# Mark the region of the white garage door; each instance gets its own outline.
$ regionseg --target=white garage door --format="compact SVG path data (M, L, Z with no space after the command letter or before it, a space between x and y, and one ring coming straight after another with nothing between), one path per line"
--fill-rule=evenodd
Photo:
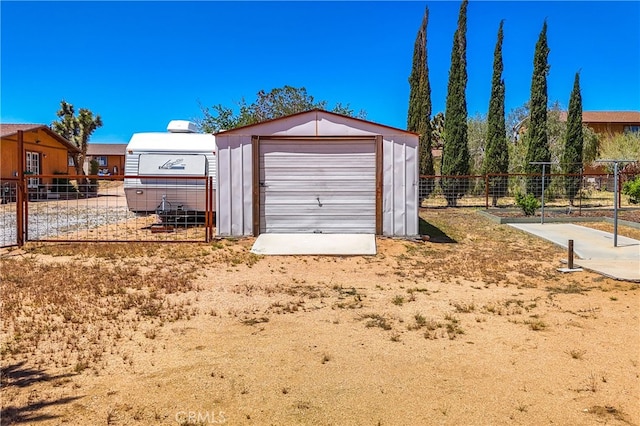
M260 233L376 233L376 169L375 140L260 140Z

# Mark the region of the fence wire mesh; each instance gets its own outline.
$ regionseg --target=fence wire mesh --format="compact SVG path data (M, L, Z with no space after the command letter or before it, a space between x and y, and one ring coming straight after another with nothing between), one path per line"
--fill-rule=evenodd
M214 235L214 191L211 178L199 177L173 177L169 179L139 176L112 177L61 175L28 175L22 182L15 178L0 180L0 247L19 245L21 241L118 242L184 242L207 241ZM516 195L533 191L537 197L542 194L542 175L510 174L479 176L421 176L419 190L422 207L432 208L449 206L483 208L517 208ZM545 208L568 209L592 209L612 207L614 202L614 176L610 174L569 175L549 174L544 179ZM618 194L619 208L635 207L627 196L620 193L623 184L636 176L623 172L619 177ZM19 203L21 187L23 202Z
M0 247L3 247L17 245L17 214L16 207L18 179L0 179L0 228Z
M614 203L614 176L610 174L584 174L580 175L562 174L549 174L544 176L544 183L542 175L520 174L507 174L503 175L471 176L420 176L420 192L421 206L429 208L454 206L486 208L495 207L502 208L517 207L516 194L526 195L530 193L541 199L543 185L545 206L560 208L594 208L611 207ZM621 192L623 183L635 176L629 173L623 173L619 175L618 195L619 207L624 208L637 206L630 202L630 198Z
M18 244L20 231L18 220L22 214L24 241L115 242L153 242L157 241L174 242L207 241L213 234L213 190L207 178L180 177L168 179L131 179L125 195L125 183L122 177L118 178L94 176L87 178L79 176L57 176L32 175L24 180L25 193L22 213L18 202L19 180L2 181L2 188L9 187L8 196L3 196L0 212L0 222L3 228L0 244L4 247Z

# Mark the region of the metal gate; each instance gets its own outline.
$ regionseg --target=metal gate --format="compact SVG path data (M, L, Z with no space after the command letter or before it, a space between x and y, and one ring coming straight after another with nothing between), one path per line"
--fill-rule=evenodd
M123 186L123 180L129 176L28 175L23 178L1 179L0 184L1 193L0 216L0 247L21 246L30 241L49 242L209 242L215 234L214 184L212 177L176 177L166 181L166 192L170 195L172 187L190 181L204 189L199 194L204 211L183 210L178 203L170 204L170 199L163 205L159 204L156 211L142 214L133 212L129 209ZM37 179L38 185L28 185Z

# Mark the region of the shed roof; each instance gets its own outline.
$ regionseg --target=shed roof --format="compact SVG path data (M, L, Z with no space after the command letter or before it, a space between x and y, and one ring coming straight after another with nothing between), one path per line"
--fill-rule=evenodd
M418 136L419 134L390 126L358 118L348 116L316 108L311 110L296 113L285 116L256 123L228 130L225 130L215 133L216 136L236 133L240 133L249 128L261 126L268 123L272 123L292 118L293 117L300 117L304 115L313 116L316 120L319 118L319 114L324 114L330 116L334 116L354 123L365 123L369 125L374 125L398 132Z
M126 150L127 144L120 144L98 143L92 143L87 146L87 155L94 156L122 155L124 156L126 154Z
M7 138L16 134L20 131L26 132L29 131L43 131L66 147L69 152L80 152L80 149L67 140L50 129L47 125L41 124L30 124L0 123L0 137Z

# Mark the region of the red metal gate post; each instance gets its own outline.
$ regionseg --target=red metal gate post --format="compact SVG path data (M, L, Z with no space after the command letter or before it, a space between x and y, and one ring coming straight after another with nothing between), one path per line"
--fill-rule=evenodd
M485 209L488 209L489 207L489 174L485 174Z
M209 179L205 177L205 224L204 222L205 239L204 237L205 242L209 242L209 197L210 199L209 192Z
M25 196L24 192L25 188L24 181L24 173L25 157L24 148L23 131L19 130L17 132L17 176L18 180L16 184L16 234L17 232L16 243L21 248L24 244L24 204Z
M213 177L207 177L206 184L206 202L205 225L205 238L206 242L210 242L213 237Z

